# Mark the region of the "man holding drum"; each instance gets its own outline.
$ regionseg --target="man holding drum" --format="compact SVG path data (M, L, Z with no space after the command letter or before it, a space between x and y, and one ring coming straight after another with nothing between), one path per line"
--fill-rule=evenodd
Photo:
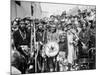
M58 45L59 39L59 34L57 30L56 26L52 21L52 24L50 24L50 29L46 31L48 32L45 34L47 34L46 36L46 40L47 42L44 49L45 51L45 53L47 57L47 63L48 71L52 71L50 72L55 71L56 71L56 63L55 65L56 61L56 57L59 51L59 43Z

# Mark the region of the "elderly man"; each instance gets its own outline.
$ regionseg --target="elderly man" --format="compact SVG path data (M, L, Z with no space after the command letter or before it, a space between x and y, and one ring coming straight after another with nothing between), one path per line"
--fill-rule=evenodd
M46 46L49 46L49 47L46 47L46 53L47 53L47 65L48 65L48 71L55 71L56 68L56 64L55 63L56 63L55 59L58 51L58 42L59 42L59 32L57 31L56 25L53 23L50 25L50 29L48 29L46 34L46 42L47 42L47 45ZM52 51L51 54L50 53L49 51ZM48 45L49 43L50 45ZM47 51L48 49L49 51ZM55 50L53 51L53 50ZM50 48L49 48L50 47Z
M50 29L47 33L47 42L52 41L59 42L59 36L58 38L59 34L56 28L56 25L51 25Z
M25 62L27 62L28 58L28 53L27 53L30 46L30 37L29 33L26 32L26 28L25 24L23 20L21 20L20 23L18 30L14 32L13 36L14 42L15 47L18 52L26 59ZM19 67L22 73L25 73L26 65L23 65ZM15 62L21 61L23 60L19 60ZM17 65L20 64L19 62ZM21 68L22 67L24 68Z
M13 35L14 41L14 42L16 49L20 52L25 56L26 56L22 51L22 46L27 46L27 49L30 45L30 37L29 33L26 32L26 26L23 20L22 21L21 19L19 28L16 32L15 31Z
M82 26L82 30L80 31L79 36L78 46L79 54L79 58L87 57L88 56L87 51L88 53L88 49L90 37L90 32L88 23L84 22Z

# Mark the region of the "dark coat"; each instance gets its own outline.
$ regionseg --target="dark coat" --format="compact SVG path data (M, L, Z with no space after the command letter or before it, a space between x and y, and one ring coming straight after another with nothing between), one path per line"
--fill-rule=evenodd
M28 45L29 48L30 45L30 33L26 32L26 39L23 39L19 31L20 30L18 30L14 32L13 36L14 42L16 49L21 45Z

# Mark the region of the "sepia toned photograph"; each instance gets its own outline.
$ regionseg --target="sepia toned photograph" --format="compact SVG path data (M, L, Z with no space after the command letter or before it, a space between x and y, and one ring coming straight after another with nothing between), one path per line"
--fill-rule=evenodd
M97 69L96 68L96 5L85 5L77 4L61 3L45 2L31 1L11 0L10 3L10 14L11 34L11 51L10 55L11 59L10 64L11 62L11 74L13 75L18 74L16 75L25 74L44 73L59 72L63 72L74 71L93 70Z

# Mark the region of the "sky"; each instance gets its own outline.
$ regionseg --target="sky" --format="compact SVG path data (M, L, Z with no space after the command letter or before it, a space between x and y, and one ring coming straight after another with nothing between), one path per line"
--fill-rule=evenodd
M62 3L64 4L52 3L38 2L28 2L24 1L21 2L21 6L15 5L15 3L13 0L12 3L11 10L12 8L11 12L12 11L11 17L12 16L11 18L12 20L17 17L23 18L23 17L27 16L31 17L31 4L32 3L33 7L34 6L33 10L34 8L34 17L37 18L50 17L50 15L61 15L62 12L66 10L67 13L70 13L75 14L75 13L77 10L77 8L85 8L89 6L75 5L70 4L66 4ZM72 12L69 12L70 9L72 9Z
M56 4L52 3L41 3L40 2L42 11L44 11L48 12L48 15L55 14L53 15L60 14L64 11L66 10L66 12L69 12L70 9L76 10L77 8L81 8L82 9L90 7L95 7L93 6L89 6L79 5L65 4L58 4L54 3Z
M78 6L76 5L70 5L60 4L56 4L52 3L54 4L50 3L41 3L41 7L43 11L46 11L52 14L61 14L61 12L66 10L67 11L72 8L74 8Z

